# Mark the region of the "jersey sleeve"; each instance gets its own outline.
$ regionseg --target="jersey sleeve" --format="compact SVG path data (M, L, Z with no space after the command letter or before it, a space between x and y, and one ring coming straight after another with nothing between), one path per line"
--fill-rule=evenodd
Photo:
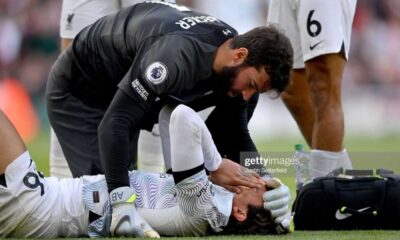
M176 35L168 35L155 42L149 51L144 56L141 62L142 76L145 82L154 93L158 95L181 93L186 90L193 88L198 82L211 76L212 72L212 63L204 62L203 58L208 59L213 53L216 48L186 36Z
M146 49L143 53L139 53L140 56L135 59L132 66L127 75L120 85L127 94L133 97L140 96L145 102L160 96L161 98L170 94L181 94L190 91L195 91L198 83L212 76L212 60L216 48L213 46L190 37L177 34L171 34L164 36L153 42L149 41L141 48Z

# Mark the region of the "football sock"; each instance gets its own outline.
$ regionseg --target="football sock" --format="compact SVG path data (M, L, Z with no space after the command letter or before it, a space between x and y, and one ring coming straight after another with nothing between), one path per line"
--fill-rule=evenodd
M310 171L310 175L312 179L318 177L324 176L335 169L342 167L346 169L351 169L352 165L346 149L339 152L335 152L313 149L311 152Z

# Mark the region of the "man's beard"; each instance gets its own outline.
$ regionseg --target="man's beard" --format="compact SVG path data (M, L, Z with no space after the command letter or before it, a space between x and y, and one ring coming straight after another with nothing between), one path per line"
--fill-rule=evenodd
M239 73L239 71L242 65L234 67L222 67L224 68L220 72L215 74L216 81L215 90L217 92L221 94L226 94L231 88L234 83L234 81Z

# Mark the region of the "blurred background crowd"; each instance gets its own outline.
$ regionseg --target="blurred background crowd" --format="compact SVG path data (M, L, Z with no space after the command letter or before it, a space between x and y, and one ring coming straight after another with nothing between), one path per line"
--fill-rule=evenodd
M343 85L343 104L346 122L346 135L358 135L365 136L400 135L400 0L359 0L353 25L350 59L346 67ZM49 126L45 110L45 90L48 72L60 52L59 27L62 0L0 0L0 106L13 120L26 140L31 140L41 131L48 131ZM268 0L192 0L176 1L213 15L232 25L241 33L260 25L265 25L268 8ZM252 133L258 137L267 136L300 136L295 123L280 100L271 100L267 95L262 97L251 124Z

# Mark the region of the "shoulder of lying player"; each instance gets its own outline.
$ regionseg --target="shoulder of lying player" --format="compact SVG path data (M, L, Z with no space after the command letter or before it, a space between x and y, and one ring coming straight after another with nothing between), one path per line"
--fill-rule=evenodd
M203 170L182 180L176 184L177 192L177 200L181 210L185 214L190 218L206 221L214 231L221 231L221 227L225 226L228 223L232 206L233 193L219 186L213 184L209 179L205 171Z

